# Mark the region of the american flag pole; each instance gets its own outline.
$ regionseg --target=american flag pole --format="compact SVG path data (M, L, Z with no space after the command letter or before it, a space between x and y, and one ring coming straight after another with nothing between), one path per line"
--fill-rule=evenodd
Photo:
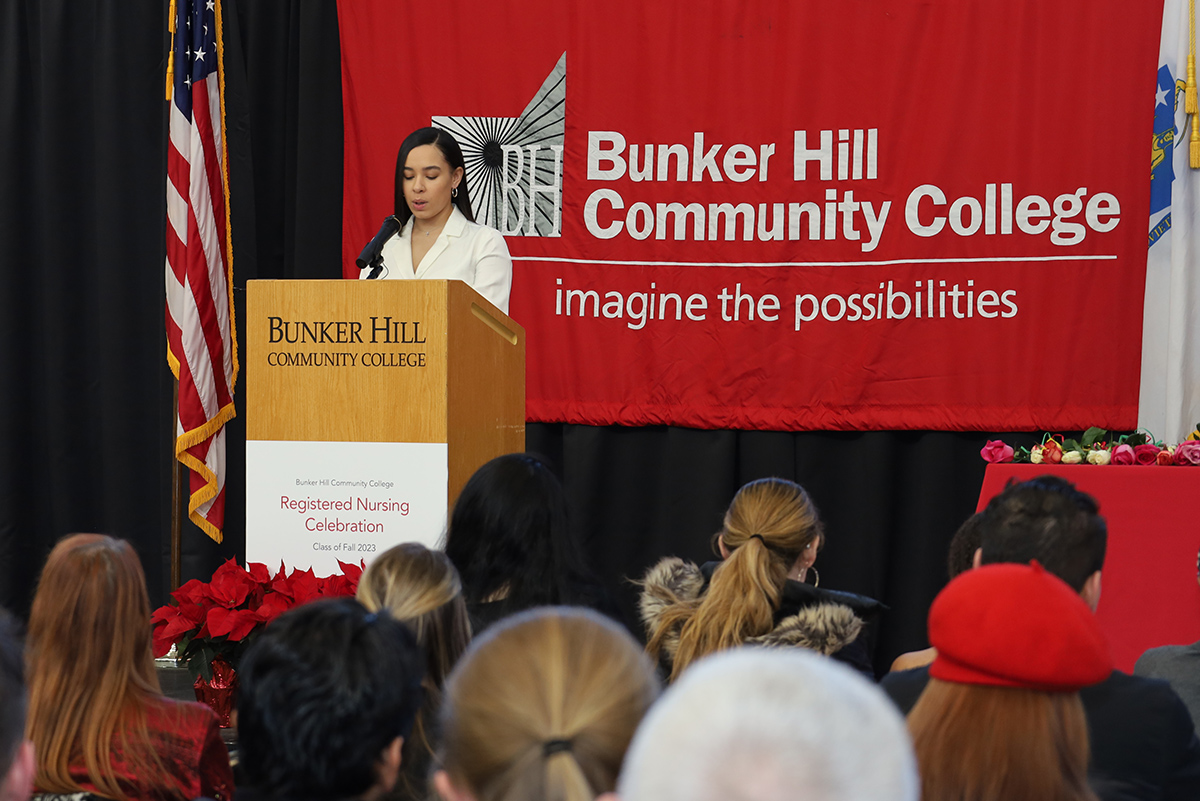
M178 381L175 456L188 469L189 493L188 512L192 521L218 543L223 539L225 500L225 423L234 416L233 393L238 369L232 289L232 254L230 245L228 183L225 138L220 0L173 0L170 11L171 49L169 57L166 240L166 310L167 360ZM178 557L173 543L173 562Z

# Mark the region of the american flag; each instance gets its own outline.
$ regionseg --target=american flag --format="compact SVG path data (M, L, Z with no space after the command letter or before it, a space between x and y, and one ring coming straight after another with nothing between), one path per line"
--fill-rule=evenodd
M218 543L223 537L225 502L225 423L234 416L233 390L238 368L232 308L232 259L229 243L227 177L225 153L219 0L171 0L172 51L170 56L167 94L170 110L167 174L166 277L166 305L167 359L179 383L176 456L190 471L189 517Z

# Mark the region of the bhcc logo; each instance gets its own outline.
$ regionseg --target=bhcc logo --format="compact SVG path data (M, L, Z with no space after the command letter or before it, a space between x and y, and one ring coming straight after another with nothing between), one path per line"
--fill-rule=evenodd
M451 133L461 145L467 169L469 197L478 222L495 227L507 236L559 237L561 233L563 144L565 125L566 58L565 52L519 117L434 116L431 124Z

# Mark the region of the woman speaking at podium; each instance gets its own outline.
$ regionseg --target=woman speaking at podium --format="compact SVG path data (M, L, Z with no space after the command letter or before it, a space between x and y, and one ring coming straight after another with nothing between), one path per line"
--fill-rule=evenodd
M475 223L468 194L464 160L460 146L450 134L437 128L427 127L416 130L404 140L398 153L395 186L395 217L389 217L380 233L359 259L359 266L364 268L360 278L417 279L461 279L507 314L512 277L512 261L503 237L496 229ZM382 241L382 249L370 253Z

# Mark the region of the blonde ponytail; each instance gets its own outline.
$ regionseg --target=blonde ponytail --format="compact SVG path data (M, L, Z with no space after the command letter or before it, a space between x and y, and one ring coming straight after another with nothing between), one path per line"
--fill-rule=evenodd
M668 636L678 627L680 641L671 665L670 677L673 682L691 663L708 654L740 645L750 638L765 634L773 628L775 612L779 607L788 572L806 548L820 548L824 535L816 510L805 490L796 483L774 477L751 482L738 491L725 515L723 530L718 535L729 555L713 573L706 593L700 599L677 602L664 610L650 636L647 651L657 659Z
M617 625L588 610L558 607L537 609L508 619L490 628L466 653L448 681L443 703L441 761L453 784L469 791L477 801L592 801L597 795L613 790L624 753L640 720L659 690L651 663L629 634Z

